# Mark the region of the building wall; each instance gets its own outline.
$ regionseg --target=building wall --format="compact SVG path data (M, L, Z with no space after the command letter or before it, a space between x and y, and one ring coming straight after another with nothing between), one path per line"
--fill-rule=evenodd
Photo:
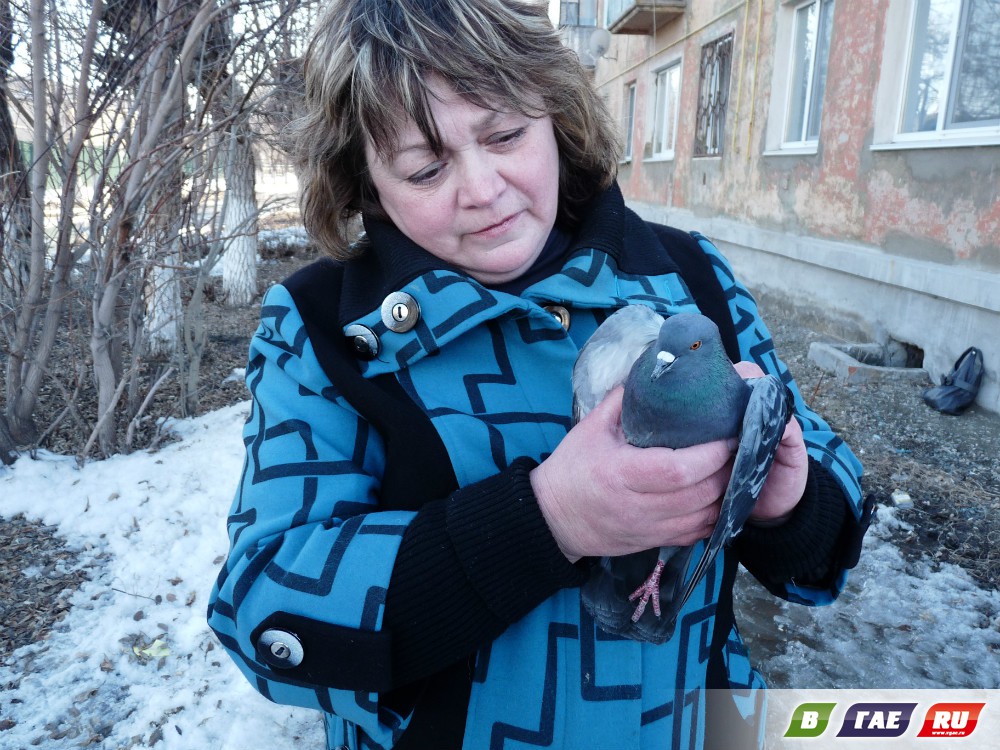
M782 128L788 87L792 21L797 4L768 0L689 0L687 12L646 35L613 34L610 48L594 65L595 83L614 114L621 115L629 83L637 88L632 160L620 166L620 184L631 206L647 217L710 234L728 252L741 275L753 286L772 289L862 321L873 341L895 339L924 349L926 369L935 377L948 371L967 345L980 346L986 356L987 376L978 403L1000 412L1000 134L1000 127L968 138L901 143L894 136L906 60L911 0L835 0L826 85L817 144L782 149ZM693 157L701 46L730 32L735 40L721 156ZM650 160L655 71L680 58L681 75L676 144L672 160Z

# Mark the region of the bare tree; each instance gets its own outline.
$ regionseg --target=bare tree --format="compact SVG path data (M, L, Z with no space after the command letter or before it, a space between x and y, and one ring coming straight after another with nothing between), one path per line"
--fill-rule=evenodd
M14 60L14 28L9 0L0 0L0 280L0 327L8 339L13 339L14 318L29 278L30 211L27 168L16 133L11 108L17 100L9 87L9 72ZM12 433L5 414L0 413L0 461L11 464L16 440ZM10 382L12 361L8 356L5 381Z
M176 372L182 384L182 413L197 408L198 368L206 334L199 310L212 266L241 246L251 248L242 267L255 269L256 216L252 122L274 87L275 51L289 48L276 40L290 31L298 0L259 0L239 4L233 0L102 0L65 9L32 0L16 20L31 38L30 109L22 113L33 134L31 163L18 168L13 127L5 123L12 36L0 34L0 137L15 147L3 149L3 246L7 267L16 256L7 246L22 248L17 273L5 272L0 280L0 318L8 361L0 435L0 458L12 442L29 446L39 433L32 419L50 363L69 300L90 299L86 321L96 412L65 407L85 435L77 454L82 458L96 448L105 456L120 449L123 431L129 444L154 391ZM70 383L55 382L59 391L72 397L84 387L74 366ZM233 301L245 305L236 288L256 290L255 280L230 290ZM0 19L17 15L18 9L0 0ZM20 200L24 212L15 216L15 199Z

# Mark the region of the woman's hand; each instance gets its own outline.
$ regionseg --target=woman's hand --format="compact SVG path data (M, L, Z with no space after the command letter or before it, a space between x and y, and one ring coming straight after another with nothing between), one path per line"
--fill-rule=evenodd
M805 489L808 473L808 460L801 427L793 415L787 424L760 497L749 517L749 521L763 525L775 525L784 521L789 517L801 498ZM734 366L743 378L760 377L764 375L763 369L751 362L739 362Z
M719 441L683 449L637 448L626 443L620 424L623 389L616 389L570 431L549 458L531 472L531 483L543 514L561 550L572 563L584 556L616 556L667 545L687 546L710 535L719 514L721 500L731 472L732 441Z

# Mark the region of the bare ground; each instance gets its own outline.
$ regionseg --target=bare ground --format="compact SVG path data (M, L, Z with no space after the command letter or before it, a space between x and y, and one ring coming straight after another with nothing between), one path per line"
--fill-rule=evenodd
M915 506L906 515L914 531L897 540L903 552L961 565L986 589L1000 586L1000 416L975 407L958 417L943 415L926 406L920 396L923 385L903 380L875 385L848 386L823 372L807 356L812 341L858 341L860 326L850 320L799 307L773 295L757 295L781 355L792 370L807 400L853 448L865 465L864 490L884 506L890 504L893 490L908 492ZM41 640L68 609L68 597L88 578L88 570L77 563L77 555L51 529L21 518L0 519L0 642L0 661L19 647ZM221 304L221 294L213 294L207 306L209 333L207 350L203 363L199 411L206 412L247 398L244 385L229 377L235 369L244 367L249 340L257 324L257 304L233 310ZM309 250L278 250L261 263L259 278L261 291L317 256ZM157 443L156 423L163 416L177 416L177 387L164 387L152 405L135 447L140 448ZM70 416L51 432L44 446L56 452L74 452L83 426ZM61 349L65 362L54 362L56 372L73 372L85 358L83 343L67 341ZM53 397L39 414L41 426L50 423L62 410L64 401Z
M863 343L862 324L791 304L772 295L758 293L758 300L781 355L791 369L808 403L829 421L837 433L846 440L864 464L863 491L874 494L878 504L891 505L893 491L908 493L914 505L905 515L914 530L909 537L896 540L905 554L924 555L934 560L961 565L985 588L998 589L1000 580L1000 416L975 406L958 416L945 415L925 405L920 394L932 383L901 380L860 385L847 385L821 370L807 355L812 341ZM930 373L936 383L945 373ZM989 342L962 342L983 347Z

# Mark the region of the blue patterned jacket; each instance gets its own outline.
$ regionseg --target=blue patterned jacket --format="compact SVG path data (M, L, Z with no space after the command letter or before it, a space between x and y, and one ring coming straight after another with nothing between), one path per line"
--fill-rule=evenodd
M763 683L749 661L732 616L732 583L739 560L774 594L807 604L826 604L836 597L856 559L867 520L859 489L860 463L804 401L774 348L753 300L715 247L706 238L647 223L628 210L615 186L597 201L558 268L515 296L487 288L416 247L390 225L366 221L371 250L346 266L324 260L268 291L245 377L254 399L243 436L248 456L228 523L232 548L211 597L209 623L249 680L270 700L322 710L330 748L651 748L712 746L722 719L750 727L761 706ZM811 458L809 486L792 521L775 529L748 528L719 559L686 606L672 640L658 647L602 633L579 603L586 561L571 566L559 552L531 494L527 471L551 452L571 426L570 372L579 348L605 317L625 304L646 304L665 315L701 308L720 321L731 358L752 360L790 385ZM409 305L407 325L392 319L391 308L401 300ZM568 331L552 313L554 304L568 312ZM721 746L738 745L728 728Z

